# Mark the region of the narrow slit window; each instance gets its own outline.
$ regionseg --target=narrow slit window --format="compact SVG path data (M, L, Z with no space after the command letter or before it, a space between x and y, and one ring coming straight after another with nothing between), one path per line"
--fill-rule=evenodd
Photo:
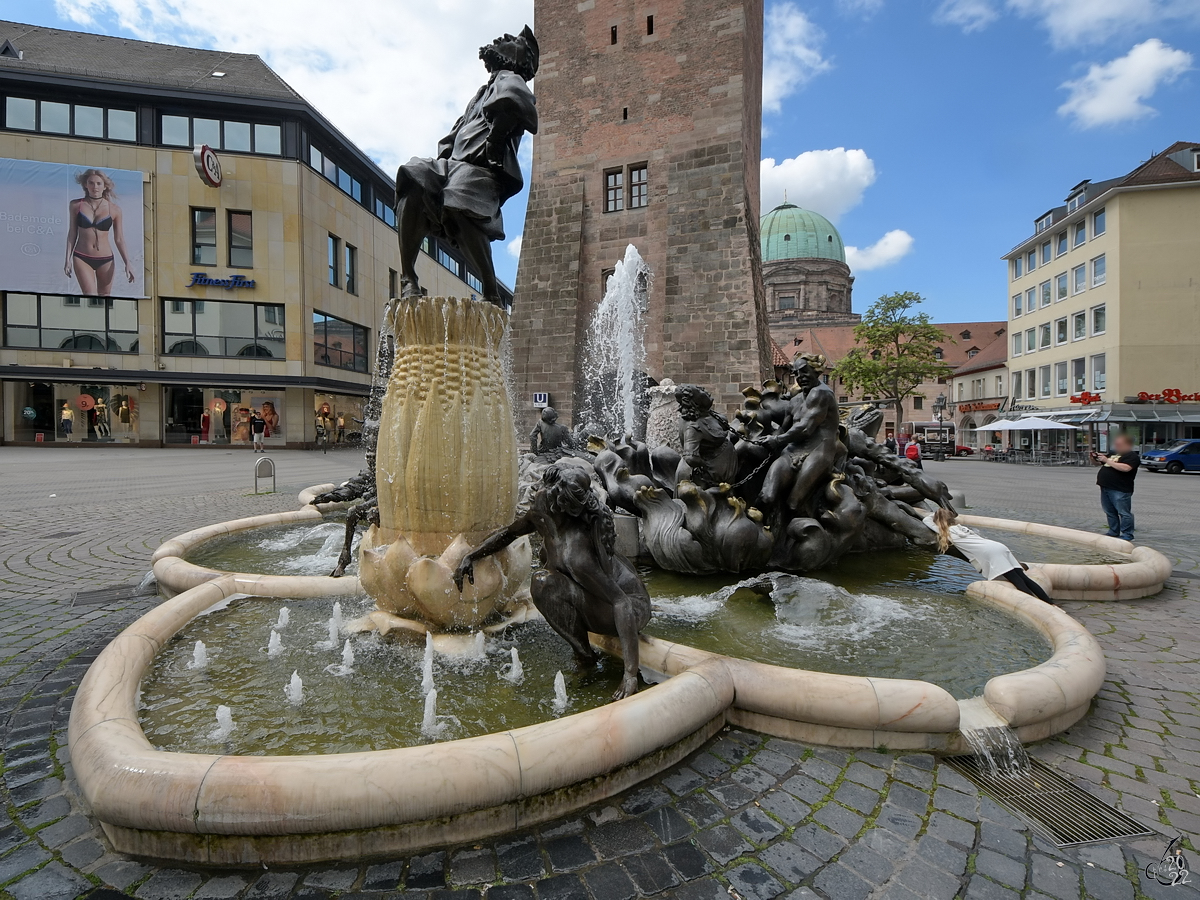
M654 35L654 15L647 15L647 35Z
M618 38L617 25L612 25L610 31L610 45L617 45Z

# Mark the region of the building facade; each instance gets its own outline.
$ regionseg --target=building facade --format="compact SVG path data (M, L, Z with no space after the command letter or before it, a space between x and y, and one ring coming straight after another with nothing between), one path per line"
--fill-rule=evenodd
M761 217L760 235L768 324L775 342L789 341L799 327L815 327L858 324L862 317L852 312L852 288L854 279L846 262L842 236L830 222L818 213L802 209L786 201Z
M987 432L975 430L1001 418L1008 409L1009 389L1007 362L1009 344L1006 330L1001 330L991 342L959 364L954 370L947 393L948 408L956 427L958 444L973 448L982 448L989 444Z
M532 418L532 394L542 391L568 421L583 401L581 352L608 273L633 243L652 271L646 301L646 365L650 378L699 383L712 391L720 407L737 408L741 387L769 376L772 363L764 307L758 240L763 0L663 0L649 5L631 0L536 0L535 24L542 50L536 90L541 128L534 141L533 168L512 321L517 410Z
M16 52L0 61L0 312L4 316L0 352L0 435L10 443L249 446L251 412L267 420L266 446L304 446L313 440L319 423L350 437L360 429L361 404L369 388L380 317L395 289L398 264L391 179L257 58L0 22L0 42L9 41ZM469 296L478 282L454 251L434 241L419 261L422 281L437 294Z
M1179 141L1123 176L1098 183L1083 181L1070 190L1066 202L1034 220L1034 231L1004 256L1008 279L1010 341L1008 359L1013 400L1039 414L1087 425L1079 440L1095 434L1101 442L1109 427L1126 429L1144 445L1200 434L1200 290L1200 144Z

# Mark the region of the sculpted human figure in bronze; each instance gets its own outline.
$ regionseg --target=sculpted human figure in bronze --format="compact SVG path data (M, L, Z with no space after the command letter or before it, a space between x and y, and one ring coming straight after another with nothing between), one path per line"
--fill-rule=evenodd
M691 383L676 387L675 396L682 420L679 429L679 438L682 449L682 458L677 468L676 483L687 480L706 488L736 481L738 462L735 446L730 440L728 424L713 408L713 398L702 388Z
M418 297L423 294L414 267L424 239L431 233L455 245L481 277L483 300L502 305L492 259L490 242L505 239L501 209L503 202L521 190L524 182L516 155L524 132L537 133L538 120L533 93L526 83L537 73L540 49L532 31L527 25L519 36L504 34L478 52L491 77L472 99L465 112L439 144L437 159L414 158L399 168L396 180L396 209L401 261L402 298Z
M460 591L465 578L474 583L473 563L502 549L520 537L537 532L543 540L543 566L532 575L531 592L532 601L555 631L569 643L580 665L593 666L598 658L588 639L588 632L619 637L624 661L624 676L613 699L620 699L637 692L639 664L638 634L651 618L650 596L630 561L615 551L616 535L612 513L597 501L588 471L559 462L549 467L543 477L543 487L536 493L528 511L510 525L497 530L465 555L453 576Z
M561 455L572 448L572 441L570 429L563 425L557 423L558 415L557 411L552 407L547 406L542 409L539 420L530 435L530 442L531 452L536 455Z

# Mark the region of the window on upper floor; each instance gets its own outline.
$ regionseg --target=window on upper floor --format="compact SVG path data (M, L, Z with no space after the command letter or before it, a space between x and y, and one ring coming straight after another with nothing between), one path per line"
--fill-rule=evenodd
M796 307L796 299L795 295L783 295L778 297L778 310L794 310Z
M136 142L137 118L135 110L8 96L5 100L4 126L9 129L129 142Z
M354 294L358 294L357 287L358 253L357 248L347 243L345 244L343 260L344 264L344 280L345 290L349 293Z
M1026 291L1026 311L1031 312L1037 309L1037 288L1031 288Z
M1039 396L1045 398L1051 396L1051 366L1047 365L1039 368L1038 372L1039 382Z
M77 296L45 295L9 292L0 296L4 327L3 345L12 348L41 349L63 349L117 353L136 353L138 348L138 304L136 300L98 297L89 297L84 305Z
M1041 246L1041 265L1046 265L1050 263L1052 259L1052 243L1049 241L1045 241Z
M1071 361L1071 365L1072 373L1071 377L1072 381L1071 388L1072 392L1080 392L1086 390L1086 360L1083 358L1078 358Z
M1020 278L1023 274L1023 257L1018 256L1012 260L1012 276L1014 280Z
M229 211L228 218L229 248L228 253L230 267L248 268L253 266L253 237L252 216L250 212Z
M1051 345L1051 336L1052 332L1050 323L1043 323L1039 328L1039 350L1049 349Z
M192 208L192 255L191 264L196 265L216 265L216 249L217 245L216 226L216 210L209 208Z
M339 286L339 261L340 239L330 233L327 237L327 255L328 277L328 284L335 287Z
M1020 317L1023 313L1023 305L1022 300L1023 296L1020 292L1012 296L1013 318Z
M640 164L629 167L629 209L640 208L648 206L648 168L646 164Z
M1104 305L1100 305L1092 308L1091 313L1092 324L1091 327L1091 334L1096 335L1105 333L1106 329L1106 309Z
M923 397L919 396L912 397L913 407L914 410L923 410Z
M1085 290L1087 286L1086 271L1086 265L1082 265L1075 267L1072 271L1073 293L1077 294Z
M1068 342L1068 319L1064 317L1057 320L1054 325L1054 330L1055 344L1058 345Z
M1052 214L1047 214L1047 215L1038 220L1035 224L1035 233L1040 233L1048 228L1052 224L1053 218Z
M1026 353L1036 352L1037 348L1036 329L1031 328L1025 331L1026 345Z
M1051 282L1049 281L1045 281L1039 285L1040 306L1044 308L1050 305L1052 301Z
M1012 335L1012 356L1016 357L1022 355L1023 345L1023 338L1021 333L1017 332Z
M1074 234L1073 247L1081 246L1086 241L1087 229L1086 222L1080 220L1074 227Z
M1106 262L1105 255L1102 254L1091 261L1092 271L1091 285L1094 287L1104 284L1106 280Z
M344 319L314 310L313 315L314 364L364 373L368 371L369 334L367 328Z
M1020 399L1022 396L1022 372L1018 371L1013 373L1011 382L1014 399ZM1002 396L1002 392L998 391L998 396Z
M1035 248L1034 250L1029 250L1027 255L1026 266L1028 272L1032 272L1037 266L1037 252Z
M1077 209L1086 202L1086 193L1081 191L1069 198L1067 205L1067 212L1070 213Z
M1055 396L1065 396L1069 391L1068 368L1068 363L1064 361L1055 364L1054 380Z
M389 268L388 271L388 298L396 298L398 295L398 274L396 270Z
M654 15L648 15L646 19L646 33L648 36L654 34Z
M164 300L163 346L167 355L192 356L286 358L283 305L225 301Z
M311 167L359 203L363 203L364 192L362 181L328 155L324 153L316 147L309 145L309 162ZM386 204L380 203L374 210L379 217L388 220ZM389 223L394 226L394 210ZM371 209L371 203L366 203L367 207Z
M1106 361L1105 354L1097 354L1092 357L1092 390L1099 391L1105 390L1106 386Z
M169 146L190 147L205 144L216 150L278 156L282 153L281 140L282 125L272 123L253 123L246 121L217 119L195 116L164 114L160 118L160 143Z
M1029 369L1025 371L1026 395L1026 399L1036 399L1036 377L1037 373L1036 369Z
M940 347L936 347L934 350L934 355L935 359L940 360L944 359L944 350Z
M1093 214L1093 237L1099 236L1105 233L1106 229L1106 211L1102 208Z
M1068 233L1065 231L1058 233L1056 240L1056 257L1065 254L1068 250Z
M1064 300L1068 295L1068 275L1064 272L1055 277L1055 303Z
M1003 376L998 374L995 378L995 393L992 395L998 397L1003 395Z
M604 208L605 212L616 212L624 209L624 172L620 169L607 171L604 173L605 183L605 195Z
M1087 314L1084 312L1079 312L1072 315L1072 340L1079 340L1087 337Z

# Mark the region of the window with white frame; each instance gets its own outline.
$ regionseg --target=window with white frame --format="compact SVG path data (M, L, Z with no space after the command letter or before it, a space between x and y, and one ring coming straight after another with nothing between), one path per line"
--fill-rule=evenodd
M1051 395L1051 366L1048 365L1039 367L1039 397L1046 398Z
M1068 232L1064 231L1058 234L1056 240L1056 257L1064 255L1068 250Z
M1087 232L1086 221L1080 221L1074 227L1074 234L1073 247L1081 246L1086 240Z
M995 378L995 393L992 395L998 397L1003 395L1003 376L998 374Z
M1022 396L1022 371L1017 371L1012 374L1012 387L1014 399L1020 399ZM998 391L998 396L1002 395L1002 392Z
M1064 272L1055 277L1055 302L1065 300L1069 293L1068 280L1068 274Z
M1072 315L1072 340L1079 340L1087 337L1087 314L1084 312L1079 312Z
M1095 287L1104 284L1106 280L1106 258L1103 254L1091 260L1092 272L1092 286Z
M1019 317L1023 314L1022 295L1020 292L1012 296L1013 312L1013 318Z
M1016 357L1022 355L1023 347L1023 338L1021 333L1017 332L1012 335L1012 356Z
M1051 282L1049 281L1044 281L1039 287L1041 301L1040 305L1044 308L1050 306L1052 301Z
M1091 314L1092 323L1091 328L1091 334L1096 335L1105 333L1106 329L1106 309L1104 305L1092 307Z
M1055 396L1065 396L1068 392L1069 383L1068 380L1068 365L1066 361L1055 363Z
M1028 251L1026 268L1028 272L1032 272L1037 267L1037 249Z
M1031 328L1025 331L1026 345L1026 352L1028 353L1035 352L1037 348L1036 329Z
M1068 321L1066 317L1056 320L1054 327L1055 344L1060 345L1068 342Z
M1099 391L1105 390L1106 386L1106 362L1104 354L1097 354L1092 357L1092 390Z
M1099 236L1105 233L1106 229L1106 222L1105 209L1102 208L1093 214L1093 237Z
M1044 350L1050 348L1051 344L1051 327L1050 323L1044 323L1039 328L1039 349Z
M957 385L957 400L961 402L964 398L965 390L965 384L960 381Z
M1052 259L1052 243L1049 241L1045 241L1041 246L1041 265L1047 265Z
M1053 217L1052 214L1048 214L1035 222L1035 233L1040 233L1050 227L1053 221Z
M1026 399L1036 399L1036 369L1028 369L1025 374L1026 388Z
M1026 291L1025 297L1026 301L1026 307L1027 311L1032 312L1037 309L1037 288L1031 288Z
M1083 358L1077 358L1071 361L1072 375L1072 392L1078 393L1086 390L1086 360Z
M1083 292L1086 288L1086 265L1081 265L1076 267L1072 270L1073 278L1073 292L1077 294Z
M1012 260L1012 276L1014 280L1020 278L1023 274L1023 258L1019 256Z

